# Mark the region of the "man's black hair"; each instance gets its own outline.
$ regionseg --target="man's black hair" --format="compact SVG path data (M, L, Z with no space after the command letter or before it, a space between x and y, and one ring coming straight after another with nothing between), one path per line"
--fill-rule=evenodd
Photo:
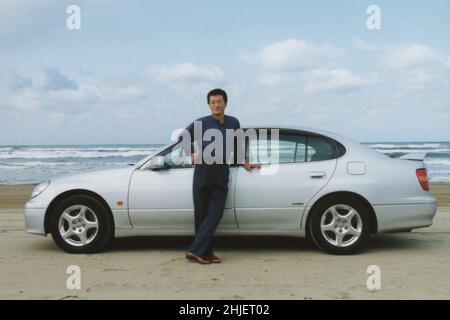
M207 102L209 105L209 98L212 96L222 95L222 96L224 100L225 104L227 104L227 100L228 100L226 92L223 89L217 88L212 90L207 94Z

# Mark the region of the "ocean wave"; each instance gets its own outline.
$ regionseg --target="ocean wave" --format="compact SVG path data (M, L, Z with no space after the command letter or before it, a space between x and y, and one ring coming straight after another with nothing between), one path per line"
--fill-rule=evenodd
M57 162L37 161L28 161L24 162L12 162L8 163L4 162L0 162L0 168L9 168L15 166L23 167L28 166L32 167L39 166L59 166L57 165L70 166L78 165L81 163L79 162Z
M23 170L36 169L49 170L70 169L77 170L78 168L82 169L88 167L111 167L119 165L123 165L123 163L113 162L103 162L99 163L85 162L47 162L32 161L28 162L18 162L4 163L0 163L0 170Z
M86 149L28 149L17 150L6 152L0 149L0 159L45 159L68 158L106 158L117 157L121 158L136 157L144 157L154 153L159 148L150 148L146 149L124 149L120 150L116 149L112 150Z
M54 175L64 173L71 173L98 168L109 168L134 163L158 150L163 145L109 146L100 145L92 146L64 146L6 146L0 147L0 184L14 184L35 183L50 178ZM428 171L430 182L450 182L450 143L446 142L436 143L432 142L421 144L412 142L407 144L395 143L381 143L363 144L373 149L392 157L396 157L407 153L422 152L427 153L424 163Z
M408 153L420 153L425 152L428 154L433 154L437 153L450 155L450 149L388 149L390 150L382 149L373 149L375 150L382 153L386 154L399 153L407 154Z
M438 143L434 143L414 144L373 144L363 143L366 145L372 148L376 148L387 149L397 148L424 149L429 149L438 148L442 146L442 145L445 146L445 144Z
M44 180L38 179L27 179L19 180L21 179L11 180L1 180L0 178L0 185L13 185L32 184L37 184Z
M426 165L435 166L445 166L449 168L450 170L450 159L440 158L426 158L425 157L424 162Z

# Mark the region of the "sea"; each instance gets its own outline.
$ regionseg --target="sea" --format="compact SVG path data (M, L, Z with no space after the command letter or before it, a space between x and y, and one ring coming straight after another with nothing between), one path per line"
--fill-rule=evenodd
M61 174L72 173L99 168L108 168L123 167L137 162L143 158L154 153L165 144L110 144L108 145L18 145L0 146L0 184L24 184L37 183ZM450 142L441 141L417 142L368 142L363 144L377 151L392 157L398 157L404 154L414 152L427 152L424 163L428 173L429 181L433 183L450 183Z

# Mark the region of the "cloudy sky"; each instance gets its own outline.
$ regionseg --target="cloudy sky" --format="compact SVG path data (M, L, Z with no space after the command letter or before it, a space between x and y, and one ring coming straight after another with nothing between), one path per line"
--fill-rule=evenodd
M205 95L213 87L223 87L229 94L228 114L238 117L243 125L271 124L309 126L333 131L359 141L450 141L450 1L218 1L204 0L188 1L88 0L84 1L46 0L0 0L0 145L27 144L167 143L174 129L185 127L194 119L209 113ZM66 27L67 6L77 4L81 10L81 30L71 30ZM368 30L366 23L368 18L367 7L373 4L381 8L381 30Z

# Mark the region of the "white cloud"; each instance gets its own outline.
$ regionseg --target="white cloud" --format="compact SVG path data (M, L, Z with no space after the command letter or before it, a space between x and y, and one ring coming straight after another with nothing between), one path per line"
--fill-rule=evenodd
M306 77L305 87L305 91L312 93L330 91L343 91L354 90L361 87L368 85L369 81L345 69L337 69L331 70L319 69L315 69L310 72Z
M414 44L403 44L397 45L387 44L381 45L375 50L371 52L372 56L368 56L368 59L374 59L377 63L376 65L378 69L384 71L382 75L382 82L395 86L409 90L420 90L424 89L428 90L446 83L448 67L450 67L450 58L448 54L438 48L416 43Z
M241 56L242 60L248 63L255 63L263 67L274 71L278 71L293 68L305 68L317 65L324 62L334 62L334 60L338 60L343 56L343 51L331 45L325 45L319 46L311 44L303 40L299 40L292 38L274 43L262 47L257 53L246 53Z
M435 54L432 49L428 46L417 44L411 44L413 45L402 46L398 47L388 54L385 61L387 66L394 69L415 66L417 66L435 59Z
M191 62L185 62L171 65L161 66L155 66L149 69L148 73L156 79L160 81L183 80L217 80L223 78L223 72L220 68L216 67L205 66L197 65Z
M124 87L111 87L103 86L98 89L98 93L100 101L108 104L109 105L118 104L119 107L124 107L123 103L126 104L137 101L145 97L145 90L134 85Z
M21 74L15 73L11 75L11 80L9 84L9 86L12 90L17 91L15 90L20 90L34 86L33 85L33 83L31 79L23 76Z
M434 83L438 78L438 74L425 70L412 70L404 80L404 83L410 87L414 88L419 89L429 84L430 84Z
M7 101L11 107L18 111L22 110L35 111L49 111L69 114L82 111L93 111L97 108L103 108L113 113L120 110L119 115L122 115L125 110L135 106L145 99L145 90L134 85L119 87L109 86L105 84L94 85L92 84L81 84L75 89L46 90L39 88L28 88L7 96Z
M377 44L357 38L357 39L352 40L352 48L356 51L358 51L366 56L364 57L369 60L375 59L379 67L387 67L392 70L410 69L433 66L440 67L445 66L450 68L450 56L445 52L437 48L418 43L408 44L387 44L385 43Z
M446 56L448 57L444 58L443 63L445 66L450 68L450 56Z
M97 102L99 93L96 87L84 85L80 85L76 90L66 89L55 91L50 91L33 88L29 88L19 93L9 96L9 104L17 110L36 110L43 109L58 112L69 113L76 112L84 108Z
M68 89L76 89L78 88L78 84L60 71L58 68L50 67L46 67L44 70L46 78L46 80L45 89L50 90L55 90L53 91Z
M360 51L371 51L376 49L376 45L374 43L368 42L364 40L358 38L353 40L352 41L352 47L357 50Z
M286 78L282 75L277 73L264 73L258 78L258 82L266 86L273 86L281 84L285 79Z

